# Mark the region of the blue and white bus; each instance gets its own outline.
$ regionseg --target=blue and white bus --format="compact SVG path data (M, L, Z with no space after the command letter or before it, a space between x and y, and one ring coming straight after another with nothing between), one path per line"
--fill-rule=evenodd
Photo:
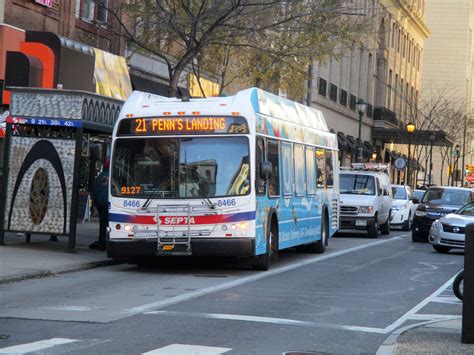
M337 138L328 129L322 114L316 110L252 87L231 97L183 100L160 97L140 92L133 92L124 105L114 129L111 162L108 257L140 263L145 258L163 255L211 255L251 257L253 268L266 270L280 250L301 245L310 252L324 252L330 238L338 229L338 206L339 194L338 181Z

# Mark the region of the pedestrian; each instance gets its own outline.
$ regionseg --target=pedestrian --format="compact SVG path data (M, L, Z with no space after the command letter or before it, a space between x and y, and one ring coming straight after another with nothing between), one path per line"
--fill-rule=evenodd
M96 241L89 246L89 248L94 249L100 250L102 251L106 249L106 237L108 222L108 195L109 173L109 169L110 161L106 160L103 166L102 172L96 177L93 188L92 195L93 201L98 211L99 217L99 236L98 241Z

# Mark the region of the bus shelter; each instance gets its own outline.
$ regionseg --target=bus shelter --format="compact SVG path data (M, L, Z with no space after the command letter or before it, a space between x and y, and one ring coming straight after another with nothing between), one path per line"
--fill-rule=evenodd
M67 252L74 252L76 237L76 226L81 205L80 190L89 191L95 173L92 162L105 159L107 149L93 149L97 147L105 147L111 136L114 123L123 104L122 101L84 91L28 88L11 88L10 114L6 120L4 156L3 188L0 207L0 244L5 244L5 232L25 233L27 241L35 234L68 237Z

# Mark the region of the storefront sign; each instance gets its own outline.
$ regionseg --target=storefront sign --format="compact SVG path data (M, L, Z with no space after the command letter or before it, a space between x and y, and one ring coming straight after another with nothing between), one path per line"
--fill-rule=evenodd
M34 0L35 3L48 7L52 7L53 5L53 0Z

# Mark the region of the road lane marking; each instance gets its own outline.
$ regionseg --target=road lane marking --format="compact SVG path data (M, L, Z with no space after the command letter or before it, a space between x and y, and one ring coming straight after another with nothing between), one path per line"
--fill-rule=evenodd
M456 274L430 295L407 312L404 315L388 326L385 329L388 333L393 331L404 323L408 320L415 316L415 314L429 303L436 299L442 292L444 292L447 287L451 286L453 281L457 274Z
M28 353L42 350L50 348L59 345L67 344L70 343L79 341L75 339L59 338L52 338L35 342L2 348L0 350L0 354L24 354Z
M160 315L179 316L187 318L192 317L198 318L215 319L240 321L262 323L282 325L290 325L321 328L338 329L384 334L383 329L377 328L356 326L338 325L308 321L280 318L255 316L234 314L197 313L189 312L161 311L151 311L143 313L146 315Z
M262 272L218 285L191 292L167 299L123 310L129 314L137 314L170 306L206 295L214 293L253 282L262 279L287 272L299 268L337 257L369 248L390 242L402 240L402 236L396 236L391 238L369 243L355 247L324 255L312 258L296 263Z
M214 355L223 354L233 349L228 348L214 347L194 345L182 344L174 344L167 346L163 347L141 354L144 355L166 355L170 354L177 355L190 355L188 354L197 355Z
M163 315L178 316L230 320L254 322L274 324L303 326L318 327L334 329L381 334L390 334L408 320L424 320L428 321L441 320L450 320L459 318L459 315L425 314L417 314L417 312L431 302L436 302L438 296L446 290L452 283L457 274L432 293L432 294L416 305L394 322L383 328L348 325L337 325L307 321L303 321L291 319L231 314L198 313L186 312L162 311L152 311L144 312L145 315Z

